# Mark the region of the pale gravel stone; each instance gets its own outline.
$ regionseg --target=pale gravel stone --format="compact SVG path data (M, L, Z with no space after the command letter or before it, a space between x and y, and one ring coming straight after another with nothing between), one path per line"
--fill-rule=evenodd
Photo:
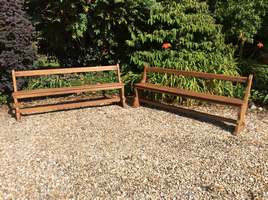
M152 108L142 107L136 109L129 107L125 109L115 105L48 113L23 117L20 124L7 113L7 108L0 109L0 199L268 199L268 111L250 111L247 117L247 127L238 137L233 136L229 131L217 125L176 114ZM219 106L202 106L195 109L227 116L232 118L236 117L236 110Z

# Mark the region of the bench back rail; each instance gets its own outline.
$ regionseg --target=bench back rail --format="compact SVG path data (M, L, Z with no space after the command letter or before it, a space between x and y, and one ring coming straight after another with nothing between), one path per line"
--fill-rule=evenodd
M228 81L242 83L246 83L247 85L245 92L244 99L244 100L248 100L250 94L251 84L252 86L253 75L249 75L249 77L237 76L229 76L221 74L206 73L204 72L187 71L172 69L163 68L155 67L150 67L146 66L144 67L143 78L141 82L141 83L145 83L147 80L147 73L158 73L174 75L188 77L193 77L207 79L213 80L212 79Z
M118 82L121 83L122 83L120 75L120 68L118 63L117 65L105 66L85 67L64 68L52 69L31 70L23 71L18 71L12 70L12 77L14 89L15 92L19 90L17 90L17 85L16 78L19 77L30 77L39 76L56 75L65 74L80 73L93 72L112 71L116 71L117 75Z

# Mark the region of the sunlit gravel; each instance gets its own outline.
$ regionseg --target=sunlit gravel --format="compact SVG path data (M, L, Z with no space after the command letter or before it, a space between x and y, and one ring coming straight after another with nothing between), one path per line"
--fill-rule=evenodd
M124 109L116 105L81 109L26 116L19 123L8 113L5 107L0 109L0 199L117 199L268 199L268 112L250 112L247 116L247 127L239 136L233 136L229 128L219 124L211 123L152 108L142 107L136 109L129 107ZM206 106L199 109L232 117L236 117L236 112L230 108Z

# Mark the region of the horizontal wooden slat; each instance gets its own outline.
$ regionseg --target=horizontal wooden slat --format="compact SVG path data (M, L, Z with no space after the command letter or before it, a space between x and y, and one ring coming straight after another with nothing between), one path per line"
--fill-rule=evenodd
M223 96L213 95L205 93L200 93L187 90L178 88L174 88L157 85L146 83L137 83L139 84L135 84L135 87L145 90L149 90L161 93L165 93L187 97L195 99L198 99L212 102L219 103L227 105L237 106L241 106L243 103L244 102L240 99L227 97Z
M122 83L107 83L107 84L87 85L78 86L70 87L58 88L40 89L32 90L28 91L26 90L12 93L14 94L12 95L18 99L22 99L36 97L49 96L67 94L73 94L85 92L89 92L105 90L120 89L124 87L124 84Z
M93 106L101 105L105 105L117 102L120 102L120 98L118 97L113 97L115 98L97 100L84 102L69 103L54 105L39 106L35 107L27 108L21 108L20 111L21 114L27 114L40 113L52 111L79 108Z
M228 76L221 74L206 73L202 72L186 71L172 69L153 67L146 67L147 72L157 73L161 73L172 74L180 76L195 77L207 79L215 79L228 81L245 83L248 79L248 77L244 77Z
M142 103L159 107L163 107L165 109L172 109L172 110L180 112L184 114L189 114L195 116L201 116L207 118L209 118L215 120L223 121L235 124L237 123L237 120L220 116L210 114L201 112L199 111L192 110L174 106L161 103L140 98L139 101Z
M117 65L113 65L109 66L104 66L86 67L82 67L64 68L47 69L37 70L19 71L15 71L15 76L18 77L36 76L49 75L62 74L79 73L90 72L109 71L113 71L118 69Z

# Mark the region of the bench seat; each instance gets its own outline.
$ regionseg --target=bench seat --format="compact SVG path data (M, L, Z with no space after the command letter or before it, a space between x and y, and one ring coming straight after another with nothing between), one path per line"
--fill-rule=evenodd
M159 85L147 83L138 83L134 85L136 86L135 87L145 90L148 89L152 91L171 94L172 95L177 95L191 98L196 99L204 100L209 101L216 103L229 104L229 105L240 106L243 104L243 100L236 98L232 98L223 96L213 95L212 94L195 92L179 88L173 88Z
M50 96L57 95L68 94L72 94L86 92L91 92L103 90L121 89L125 86L124 85L123 83L107 83L103 84L89 85L75 86L71 87L55 88L42 89L28 90L21 91L15 92L13 93L13 97L17 98L18 99L22 99L36 97Z

